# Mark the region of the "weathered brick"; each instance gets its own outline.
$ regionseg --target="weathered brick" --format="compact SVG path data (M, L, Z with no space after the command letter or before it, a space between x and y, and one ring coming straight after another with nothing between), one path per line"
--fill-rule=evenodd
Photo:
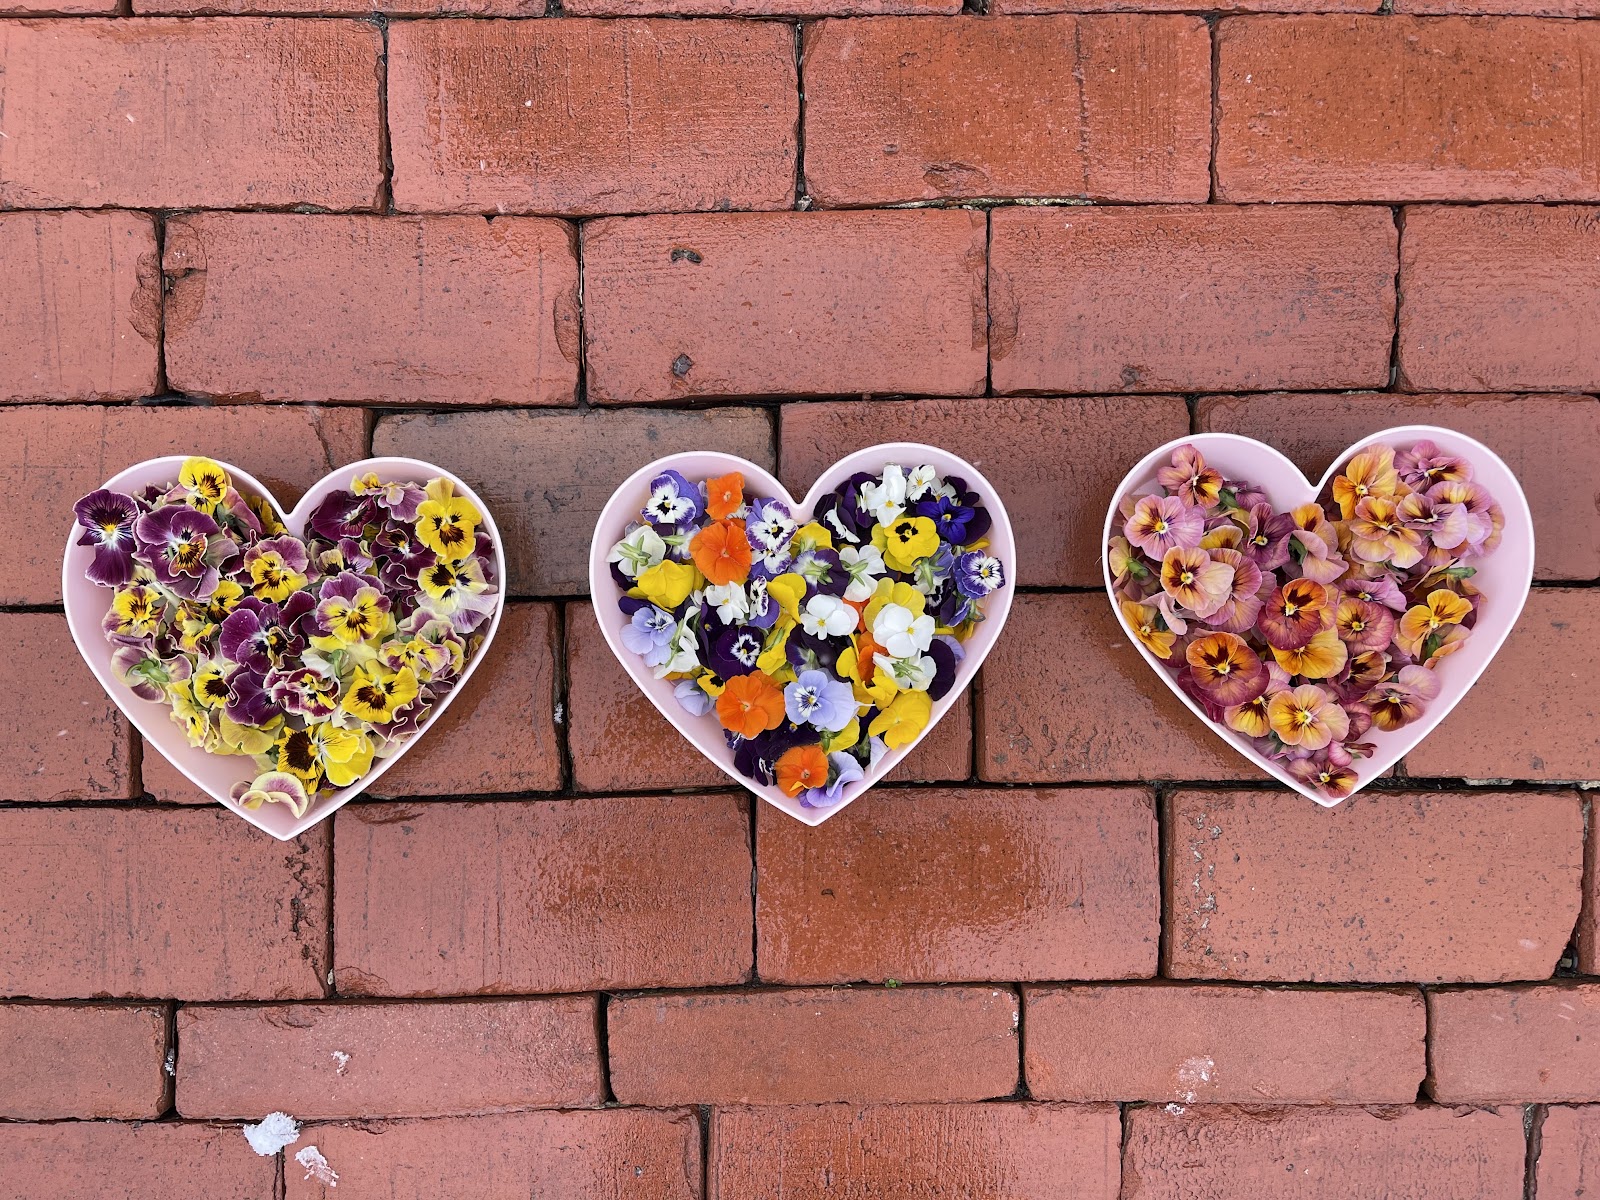
M402 404L562 404L575 399L578 354L577 267L572 229L561 222L520 219L431 218L246 213L175 216L168 224L162 262L173 283L166 303L165 346L170 385L186 393L224 399Z
M953 14L961 11L961 0L569 0L563 6L567 13L589 16L631 16L654 15L700 16L797 16L801 17L900 14Z
M0 15L39 16L45 15L92 16L114 16L122 10L116 0L0 0Z
M1286 792L1179 792L1167 799L1167 948L1164 975L1180 978L1224 978L1274 981L1489 982L1548 977L1564 949L1579 909L1583 816L1577 795L1478 791L1398 794L1361 793L1329 811Z
M37 802L130 798L135 792L131 727L78 654L64 617L53 613L0 613L0 637L14 649L14 679L38 681L28 687L13 686L0 690L0 739L7 747L6 763L0 774L0 799Z
M374 209L383 186L379 77L380 32L371 25L350 21L155 19L135 21L0 21L0 70L6 75L6 138L0 141L0 207L246 207L308 204L337 209Z
M729 777L696 749L658 711L627 674L605 641L588 603L567 605L566 626L568 690L567 723L575 789L593 791L726 786ZM971 771L972 731L971 691L962 696L928 736L886 778L897 782L966 780Z
M1600 669L1600 594L1590 589L1533 589L1516 626L1482 676L1446 719L1404 760L1408 775L1482 780L1589 780L1600 778L1600 741L1583 733L1600 725L1600 704L1591 685Z
M15 810L0 812L0 928L0 994L40 998L157 997L222 1000L321 997L326 970L329 888L327 826L318 826L287 843L279 842L223 810L96 810Z
M779 413L784 483L798 496L839 458L873 442L912 441L935 445L963 457L984 473L1014 517L1017 583L1024 586L1098 586L1102 580L1100 528L1114 489L1128 466L1157 445L1189 432L1189 413L1184 401L1175 395L1077 398L989 397L903 401L846 401L782 406Z
M1402 241L1400 287L1404 299L1399 318L1398 362L1402 384L1418 390L1470 390L1553 388L1600 391L1600 222L1594 208L1574 206L1498 205L1483 207L1419 207L1406 210ZM1592 61L1600 65L1600 38L1596 38ZM1592 92L1591 107L1600 107L1599 85Z
M375 784L372 792L382 796L449 796L557 790L561 785L561 761L555 722L556 612L553 605L517 603L507 605L494 643L459 697L405 758Z
M0 326L8 332L0 347L0 401L67 401L134 398L152 393L157 387L157 349L161 306L154 222L145 214L116 212L0 213Z
M397 207L402 210L441 212L537 212L582 215L660 211L789 208L794 196L799 103L792 28L775 22L568 19L549 22L434 21L398 24L389 32L389 110Z
M1529 1194L1549 1200L1574 1200L1593 1193L1595 1180L1600 1179L1600 1104L1572 1107L1553 1106L1544 1112L1538 1127L1540 1142L1534 1170L1536 1174Z
M230 15L345 15L367 18L373 14L404 16L460 15L511 17L532 17L545 15L547 5L544 0L136 0L136 11L140 13L183 15L215 14Z
M979 777L989 782L1014 783L1180 779L1260 779L1265 775L1210 731L1145 665L1103 594L1017 595L1003 636L996 644L979 679L977 719ZM1070 653L1042 656L1037 649L1070 638Z
M1440 1103L1544 1103L1600 1100L1600 984L1555 983L1531 987L1480 989L1445 989L1428 993L1429 1041L1428 1091Z
M147 1119L160 1116L166 1106L166 1009L156 1007L67 1006L12 1003L0 1005L0 1116L10 1120L40 1120L77 1117Z
M0 483L18 527L48 532L49 537L9 538L0 543L0 604L49 604L61 601L61 549L73 525L73 504L117 472L146 458L200 452L235 463L272 489L281 505L291 508L305 489L335 467L365 456L365 417L357 410L317 410L294 408L216 408L170 405L155 407L24 406L0 409Z
M1435 424L1477 437L1508 462L1525 490L1537 533L1536 576L1541 579L1590 579L1600 574L1600 523L1572 521L1572 513L1600 508L1600 459L1590 449L1600 441L1600 405L1592 397L1571 395L1403 395L1390 392L1311 396L1287 394L1203 397L1197 403L1196 418L1199 430L1239 433L1265 441L1287 455L1315 480L1356 440L1386 428L1408 424Z
M779 983L1119 978L1155 975L1160 918L1155 812L1151 793L1139 789L899 791L879 788L817 829L763 806L757 809L757 965L763 981Z
M1203 985L1125 984L1025 989L1027 1034L1024 1067L1030 1094L1039 1099L1083 1102L1112 1100L1193 1103L1411 1103L1425 1074L1426 1012L1416 990L1281 989Z
M42 1124L0 1123L0 1192L10 1200L80 1200L114 1194L121 1200L265 1200L273 1195L277 1172L275 1156L257 1156L236 1128L197 1124L93 1122L74 1122Z
M1600 4L1592 0L1394 0L1393 12L1415 15L1522 15L1554 17L1587 17L1600 15Z
M751 966L750 861L747 801L736 796L712 795L461 805L355 805L336 814L336 981L341 994L418 996L565 991L720 984L743 981Z
M1140 12L1170 12L1243 13L1260 11L1278 13L1303 12L1374 12L1372 0L1139 0L1137 7ZM1127 0L988 0L987 12L1000 15L1044 14L1062 12L1096 13L1126 11L1130 6Z
M781 1196L788 1200L870 1196L877 1200L915 1200L935 1196L1004 1196L1006 1200L1055 1200L1069 1196L1089 1200L1116 1200L1120 1186L1120 1124L1115 1107L1030 1104L937 1105L833 1105L811 1107L720 1109L712 1113L708 1189L710 1200Z
M362 1122L358 1125L309 1125L303 1132L299 1146L315 1145L338 1176L336 1188L323 1184L291 1158L285 1165L286 1200L386 1200L415 1196L470 1196L477 1200L525 1200L529 1197L625 1197L629 1200L700 1200L701 1134L695 1113L610 1108L596 1111L540 1112L430 1120Z
M953 986L945 988L798 989L613 998L608 1005L609 1080L617 1100L625 1104L803 1104L833 1101L879 1102L974 1101L1011 1094L1018 1083L1018 996L1010 989Z
M584 226L586 370L590 398L598 402L635 402L708 396L873 393L979 394L986 383L985 217L956 209L832 213L742 213L609 219Z
M806 189L824 206L871 205L935 199L1045 196L1131 201L1205 202L1210 192L1210 35L1203 21L1189 16L1116 15L1104 17L1061 16L1029 21L890 17L817 22L804 30Z
M217 804L216 799L200 789L185 776L156 749L141 740L140 774L143 793L159 802L192 805Z
M395 415L380 417L373 435L374 454L421 457L462 475L492 508L504 542L511 595L587 595L588 557L594 524L616 486L654 457L690 450L716 450L738 455L771 469L774 461L771 424L766 413L754 408L724 408L703 412L649 410L634 412L573 411Z
M1369 207L1018 208L994 211L990 274L994 389L1003 392L1319 389L1383 386L1388 380L1394 316L1397 233L1389 210Z
M1215 173L1217 198L1230 201L1407 200L1544 200L1600 198L1600 27L1523 18L1431 19L1399 15L1224 18L1217 28L1217 118Z
M366 1116L405 1117L505 1111L521 1107L594 1106L603 1098L595 1000L592 996L505 1001L407 1004L373 1003L277 1006L186 1006L178 1012L179 1071L176 1107L184 1117L248 1118L282 1107L301 1120Z
M1521 1109L1511 1108L1464 1112L1440 1107L1252 1107L1209 1105L1187 1110L1172 1105L1128 1110L1123 1169L1138 1187L1127 1195L1143 1200L1213 1200L1339 1200L1358 1195L1404 1196L1409 1200L1457 1200L1461 1197L1514 1197L1521 1194L1525 1153Z

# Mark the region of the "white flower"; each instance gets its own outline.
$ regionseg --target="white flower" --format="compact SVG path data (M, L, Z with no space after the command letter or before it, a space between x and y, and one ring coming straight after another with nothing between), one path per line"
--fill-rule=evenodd
M916 618L908 608L890 602L878 611L872 630L873 640L886 651L890 659L906 659L925 652L929 649L935 630L935 623L932 617L925 614Z
M855 630L858 618L857 611L836 596L820 594L810 598L799 616L800 623L805 632L815 637L838 637L847 635Z
M859 548L847 546L838 551L841 563L850 576L851 581L844 594L846 600L858 602L867 600L874 594L876 587L876 577L882 575L885 570L881 550L867 543Z
M667 547L662 538L648 525L643 525L628 534L612 548L607 557L608 563L617 565L623 574L630 579L635 579L643 572L659 564L666 557Z
M667 661L655 667L653 673L656 678L664 678L669 675L692 672L701 665L698 658L698 637L696 631L700 610L698 606L690 606L675 633L669 647L671 654Z
M914 501L921 499L925 493L940 486L941 482L934 467L927 464L914 468L907 481L907 500Z
M901 691L927 691L934 679L937 669L935 661L927 655L897 659L892 659L883 653L874 656L876 666L891 675Z
M901 467L896 464L890 464L885 467L881 484L876 482L863 484L860 489L861 498L878 523L887 526L904 513L907 493L905 476Z
M725 625L743 622L750 614L750 605L744 589L740 583L732 582L726 585L709 585L704 590L704 601L716 607L718 616Z

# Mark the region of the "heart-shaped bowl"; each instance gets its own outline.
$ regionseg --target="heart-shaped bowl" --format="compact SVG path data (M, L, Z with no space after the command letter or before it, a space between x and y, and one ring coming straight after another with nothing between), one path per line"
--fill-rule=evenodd
M1486 668L1515 625L1531 586L1534 560L1534 531L1526 498L1514 473L1497 454L1473 438L1438 426L1411 425L1385 429L1357 441L1339 455L1317 483L1310 482L1295 464L1276 449L1251 438L1227 433L1201 433L1175 439L1151 451L1128 472L1113 494L1102 534L1102 548L1122 529L1119 505L1124 497L1160 491L1155 476L1179 447L1192 446L1226 479L1249 481L1267 494L1274 511L1280 513L1319 499L1350 458L1373 444L1386 443L1401 451L1429 439L1443 451L1466 459L1474 469L1474 480L1486 486L1503 510L1505 521L1501 542L1493 552L1472 562L1477 572L1473 580L1485 598L1465 647L1439 660L1434 668L1441 690L1416 721L1390 732L1373 729L1365 738L1376 746L1373 756L1355 761L1357 782L1351 794L1384 775L1448 715ZM1205 726L1269 775L1327 808L1349 797L1329 798L1298 780L1280 764L1264 757L1244 735L1210 720L1159 659L1135 638L1133 644L1154 672ZM1123 628L1108 557L1102 552L1104 585L1119 627Z
M368 787L415 747L465 686L492 643L504 609L506 578L502 540L487 504L459 478L437 466L407 457L370 458L336 469L314 484L287 514L271 491L248 473L226 461L214 459L230 476L240 494L259 496L272 506L290 534L301 537L307 517L330 492L349 489L355 477L375 472L383 482L444 479L475 506L493 543L497 591L496 611L480 629L484 639L464 665L458 682L436 705L416 733L391 756L375 760L369 772L348 787L317 792L304 816L296 818L286 804L265 804L254 810L245 808L229 795L233 785L255 774L246 757L214 754L189 745L186 734L171 718L167 704L138 698L117 678L112 669L113 648L100 628L113 590L91 582L84 573L93 557L93 548L76 544L81 533L75 524L69 534L63 562L62 587L67 624L82 656L108 694L151 746L158 750L192 783L247 821L280 840L289 840L324 819ZM177 480L187 456L163 456L132 465L101 484L102 488L134 495L151 485L167 485Z
M817 826L868 791L931 733L969 685L1001 633L1012 603L1017 565L1014 539L1006 509L996 489L974 466L945 450L917 443L889 443L861 449L831 465L798 503L775 477L760 466L733 455L707 451L669 455L639 469L618 487L599 515L591 547L589 572L594 611L608 645L636 685L693 746L742 786L806 825ZM840 802L825 808L809 808L774 785L765 785L740 773L715 716L695 717L684 709L673 694L673 680L656 679L640 657L627 650L620 637L627 618L618 607L619 592L606 557L648 500L650 481L668 468L695 482L737 471L745 477L745 494L776 499L790 506L797 522L804 525L819 500L858 471L878 474L891 462L910 468L927 463L942 476L958 476L980 497L992 520L988 551L1004 565L1004 584L984 599L984 618L963 645L964 654L951 689L933 704L929 722L915 741L887 753L865 771L863 780L846 786Z

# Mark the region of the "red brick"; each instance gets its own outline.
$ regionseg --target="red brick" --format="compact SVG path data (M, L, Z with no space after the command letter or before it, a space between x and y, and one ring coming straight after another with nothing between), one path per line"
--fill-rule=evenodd
M896 14L953 14L962 11L962 0L566 0L563 6L567 13L588 16L680 15L685 16L846 16Z
M374 454L420 457L450 469L468 480L493 510L504 543L511 595L588 595L588 554L594 525L614 489L641 466L658 456L690 450L717 450L742 456L770 469L774 459L771 422L762 410L750 408L724 408L705 412L646 410L634 412L573 411L395 415L379 418L373 437Z
M493 646L460 696L410 753L375 785L374 794L385 796L448 796L559 790L561 783L561 762L555 721L556 613L553 605L516 603L507 605Z
M50 401L135 398L156 391L160 301L154 221L142 213L12 213L0 215L0 322L9 334L0 348L0 400Z
M178 1012L179 1072L177 1108L184 1117L251 1118L280 1107L303 1120L383 1114L387 1118L504 1111L523 1107L594 1106L603 1098L595 1000L592 996L487 1002L259 1006L186 1006Z
M0 1004L0 1115L9 1120L40 1120L75 1117L150 1119L166 1110L166 1010L159 1007L76 1006Z
M7 1200L82 1200L114 1194L121 1200L262 1200L273 1195L277 1171L276 1158L255 1155L236 1127L162 1123L69 1122L37 1125L0 1123L0 1180L5 1180Z
M934 199L1045 196L1131 201L1205 202L1210 190L1210 35L1198 17L1118 16L976 21L960 15L939 20L898 17L819 22L804 31L806 189L824 206L872 205Z
M115 15L121 11L117 0L0 0L0 14L29 16L52 15L60 14L73 16L94 15L106 16Z
M805 1104L831 1101L880 1102L971 1101L1011 1094L1018 1083L1018 998L1012 990L989 987L804 989L612 998L608 1012L610 1083L617 1100L625 1104Z
M834 1106L796 1108L720 1109L711 1115L709 1200L739 1200L755 1196L802 1200L858 1196L884 1200L917 1200L938 1196L1004 1196L1006 1200L1114 1200L1118 1196L1120 1123L1116 1108L1025 1104Z
M1557 983L1531 987L1480 989L1447 989L1428 993L1429 1037L1428 1092L1440 1103L1544 1103L1600 1100L1600 984Z
M1181 779L1265 779L1264 774L1227 745L1194 716L1146 666L1102 594L1017 595L1003 636L997 643L980 675L977 714L979 776L985 781L1007 783ZM1039 654L1038 647L1058 644L1065 636L1071 638L1071 654Z
M1138 0L1137 7L1140 12L1173 12L1240 13L1264 11L1277 13L1300 12L1374 12L1373 0ZM988 0L987 13L1002 15L1039 14L1062 12L1118 12L1133 7L1128 0Z
M7 747L6 763L0 775L0 798L11 801L38 802L128 798L136 794L131 727L82 660L71 637L64 616L52 613L7 613L0 616L0 637L12 650L14 679L39 681L32 687L9 687L0 692L0 739Z
M1551 1107L1542 1114L1542 1120L1537 1116L1539 1140L1536 1160L1536 1177L1530 1195L1548 1200L1574 1200L1593 1193L1595 1181L1600 1179L1600 1104L1576 1107Z
M200 207L316 205L334 209L375 208L382 189L379 77L380 32L369 24L345 21L156 19L133 21L54 20L0 23L0 68L6 76L5 139L0 141L0 207Z
M287 843L279 842L223 810L96 810L15 810L0 812L0 928L0 994L40 998L157 997L222 1000L321 997L326 970L329 887L327 825L316 827Z
M1558 17L1583 17L1600 15L1600 5L1591 0L1395 0L1393 10L1398 13L1426 15L1524 15Z
M1220 396L1201 398L1195 415L1199 430L1241 433L1269 443L1290 457L1315 480L1356 440L1387 428L1407 424L1435 424L1484 440L1516 472L1529 500L1537 535L1536 576L1541 579L1589 579L1600 574L1600 524L1571 520L1574 513L1600 507L1600 460L1590 450L1600 439L1600 406L1592 397L1569 395L1404 395L1392 393Z
M1398 361L1403 385L1419 390L1567 388L1600 391L1600 249L1600 218L1593 208L1504 205L1488 207L1422 207L1405 210L1400 283L1404 299L1399 320ZM1600 87L1595 87L1590 105L1600 106ZM1593 60L1600 65L1600 38L1596 38Z
M977 395L986 382L985 217L974 211L918 210L846 213L718 214L604 220L584 226L586 367L590 398L598 402L635 402L708 396L910 393Z
M245 409L167 405L158 407L0 407L0 484L18 527L42 531L39 538L7 538L0 545L0 604L52 604L61 602L61 550L72 527L74 502L121 470L149 457L200 452L235 463L272 489L284 508L292 507L302 492L334 467L366 456L364 415L360 411L281 408Z
M1592 590L1543 588L1532 591L1516 626L1478 682L1448 717L1404 760L1407 774L1476 780L1523 780L1582 781L1600 778L1600 743L1590 733L1600 724L1600 705L1592 685L1600 666L1600 594Z
M1576 794L1473 791L1399 794L1361 793L1330 811L1287 793L1179 791L1167 800L1167 948L1164 974L1172 977L1335 982L1491 982L1548 977L1565 948L1579 909L1583 814Z
M1173 396L1131 396L1120 398L977 397L952 400L848 401L783 406L780 410L783 481L799 495L841 457L873 442L912 441L937 445L966 459L982 471L1013 514L1018 555L1017 582L1024 586L1099 586L1102 518L1127 467L1162 442L1189 433L1189 414L1183 399ZM1090 456L1078 452L1087 445L1096 449Z
M1464 1197L1515 1197L1521 1195L1525 1153L1521 1110L1514 1108L1468 1112L1436 1107L1321 1107L1245 1108L1210 1105L1190 1109L1141 1107L1128 1110L1123 1172L1135 1184L1123 1194L1130 1200L1345 1200L1353 1196L1404 1196L1408 1200L1457 1200Z
M1130 984L1025 989L1026 1015L1025 1074L1031 1096L1047 1100L1207 1103L1411 1103L1425 1072L1426 1013L1419 992Z
M1450 19L1359 15L1224 19L1217 28L1216 196L1227 201L1408 200L1542 200L1600 199L1600 27L1522 18Z
M775 22L633 20L605 21L571 19L549 22L436 21L399 24L389 31L389 111L397 208L439 212L538 212L583 215L661 211L789 208L794 199L798 106L793 29Z
M348 15L354 17L368 17L374 14L405 16L461 15L517 17L544 16L547 6L546 0L136 0L136 9L140 14L153 13L180 15L214 14L231 15L252 14L275 15Z
M1380 208L1196 206L1192 207L1003 209L992 213L991 285L993 387L1000 392L1079 391L1252 390L1297 387L1328 389L1387 384L1395 307L1396 231L1391 213Z
M172 283L167 301L165 346L170 384L185 393L222 399L403 404L562 404L575 398L578 350L577 269L571 228L558 222L519 219L411 218L248 213L174 217L167 225L163 262Z
M567 605L567 720L575 789L593 791L726 786L729 777L700 753L662 716L626 672L604 640L588 603ZM963 696L928 736L886 778L896 781L962 781L971 774L972 704L970 692Z
M695 1113L611 1109L598 1111L526 1112L496 1116L309 1126L303 1131L300 1145L316 1145L338 1175L337 1188L324 1187L291 1159L285 1163L286 1200L394 1200L398 1197L469 1196L477 1200L525 1200L529 1197L625 1197L629 1200L700 1200L701 1130Z
M707 985L743 981L751 965L750 857L747 802L741 797L710 795L462 805L355 805L336 815L336 983L345 995L463 995Z
M1137 789L897 791L879 788L819 828L808 828L779 812L757 808L757 965L762 980L777 983L825 983L893 979L914 982L1142 977L1156 974L1160 915L1155 813L1151 793Z

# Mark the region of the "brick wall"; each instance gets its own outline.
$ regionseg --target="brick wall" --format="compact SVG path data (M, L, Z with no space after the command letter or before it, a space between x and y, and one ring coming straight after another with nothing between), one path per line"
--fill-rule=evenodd
M1600 775L1600 25L1594 0L1297 0L989 0L683 0L377 0L228 0L43 0L0 2L0 463L14 524L0 548L0 630L17 651L0 709L0 1198L621 1197L642 1200L1452 1197L1578 1198L1600 1187L1600 848L1587 790ZM495 652L449 717L375 795L283 845L210 805L134 735L75 656L61 615L57 556L74 498L134 459L189 450L232 459L291 500L329 468L370 453L428 457L472 481L505 530L511 600ZM1270 439L1315 472L1356 436L1407 420L1448 424L1488 441L1522 474L1539 534L1536 586L1520 625L1474 694L1388 779L1330 813L1264 783L1148 676L1099 595L1098 530L1113 485L1149 447L1189 431L1232 430ZM681 448L724 448L768 465L798 492L847 449L892 438L939 442L982 466L1016 515L1021 596L985 676L893 781L814 831L731 791L625 683L583 596L588 533L610 489L644 460ZM335 1193L288 1158L256 1159L235 1127L282 1107L340 1175Z

